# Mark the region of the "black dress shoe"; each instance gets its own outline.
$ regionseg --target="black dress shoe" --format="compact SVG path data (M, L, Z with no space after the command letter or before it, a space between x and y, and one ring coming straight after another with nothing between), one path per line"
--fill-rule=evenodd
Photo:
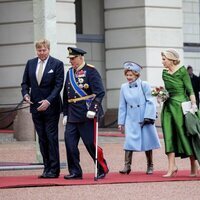
M42 174L37 177L40 178L45 178L45 177L48 172L47 168L46 170L45 168Z
M51 173L53 172L47 172L49 173L45 173L43 178L58 178L59 176L59 174Z
M64 178L65 179L82 179L82 175L70 174L69 175L65 175Z
M46 174L44 171L42 174L37 177L39 178L45 178Z
M109 170L106 172L99 171L97 174L97 179L101 179L105 178L106 174L108 174Z
M105 178L106 174L107 173L102 172L104 173L98 173L97 178L97 179L101 179Z

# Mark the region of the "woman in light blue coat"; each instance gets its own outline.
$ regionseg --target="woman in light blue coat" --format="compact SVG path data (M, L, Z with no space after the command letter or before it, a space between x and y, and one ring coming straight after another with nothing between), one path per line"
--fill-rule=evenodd
M143 81L139 78L142 67L136 63L128 61L123 64L124 68L124 74L129 82L122 84L120 92L119 108L118 115L118 127L120 131L125 132L125 141L124 145L125 155L125 165L123 170L119 171L122 174L128 174L131 172L132 152L138 152L145 151L146 156L147 160L147 169L146 174L153 174L153 161L152 150L155 149L160 148L160 144L158 136L154 122L156 118L156 106L154 100L154 98L151 94L151 88L149 83Z

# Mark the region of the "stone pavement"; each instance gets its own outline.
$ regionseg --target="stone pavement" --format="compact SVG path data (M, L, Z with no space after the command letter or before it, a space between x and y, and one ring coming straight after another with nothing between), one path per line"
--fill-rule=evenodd
M180 199L189 200L198 200L200 196L200 181L195 181L195 177L193 181L183 181L163 182L141 183L121 184L99 185L69 186L59 186L26 188L4 189L0 189L0 199L5 200L44 200L66 200L64 199L73 200L99 200L97 199L105 200L109 199L122 200L159 200L176 200ZM36 151L35 142L24 142L14 141L0 144L0 162L13 162L32 163L36 163ZM123 147L124 137L99 137L99 143L103 150L111 172L117 172L124 166L124 154ZM167 158L164 152L163 138L161 140L162 148L160 149L154 150L154 164L155 170L161 170L165 171L167 168ZM94 173L94 165L81 141L79 146L80 148L81 165L84 173ZM133 153L133 158L132 171L145 171L146 167L145 152ZM0 171L0 176L36 175L40 175L43 169L38 169L36 170L22 170ZM179 170L184 169L189 169L190 164L188 159L182 159L176 158ZM60 156L62 164L66 162L66 155L64 142L60 140ZM61 170L61 174L65 174L68 173L66 168Z

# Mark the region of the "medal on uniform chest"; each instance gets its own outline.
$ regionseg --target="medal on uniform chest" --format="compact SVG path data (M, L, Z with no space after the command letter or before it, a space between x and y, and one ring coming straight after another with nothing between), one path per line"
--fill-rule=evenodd
M78 83L82 84L84 81L84 79L82 78L78 78Z
M82 88L84 87L83 84L79 84L79 86L78 84L79 88L83 89Z
M77 78L86 77L86 71L82 70L76 72L76 76Z
M89 87L89 86L86 82L84 85L84 89L88 89Z

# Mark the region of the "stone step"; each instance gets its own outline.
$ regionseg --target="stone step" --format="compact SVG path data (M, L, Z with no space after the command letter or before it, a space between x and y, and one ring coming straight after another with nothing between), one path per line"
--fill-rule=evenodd
M16 139L14 137L14 131L12 130L0 129L0 143L11 142L16 141Z

